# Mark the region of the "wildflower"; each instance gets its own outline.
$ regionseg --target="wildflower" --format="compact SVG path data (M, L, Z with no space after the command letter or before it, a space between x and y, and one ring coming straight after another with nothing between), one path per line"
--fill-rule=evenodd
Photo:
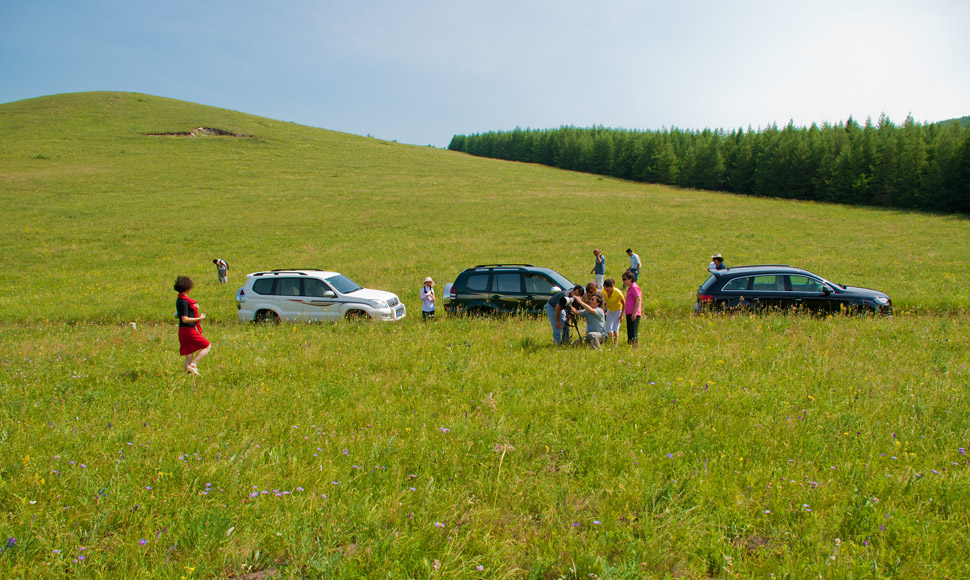
M138 543L140 544L138 545L145 545L147 544L147 540L145 539L140 539Z
M602 522L598 520L593 520L593 525L601 525Z
M17 539L14 537L9 537L7 542L6 549L10 549L14 547L17 543Z
M444 528L445 526L445 524L441 522L435 522L435 527L440 528Z
M450 432L450 429L444 427L440 427L439 429L442 433L446 433Z
M673 456L672 454L668 453L666 455L667 458L672 458Z
M476 565L476 570L478 571L482 571L484 570L484 566L482 565Z

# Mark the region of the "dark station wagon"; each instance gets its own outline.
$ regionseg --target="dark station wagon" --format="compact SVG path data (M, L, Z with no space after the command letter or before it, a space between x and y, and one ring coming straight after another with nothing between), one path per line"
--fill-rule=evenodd
M551 296L562 289L569 288L574 285L559 272L548 268L536 267L529 264L488 264L475 266L462 271L454 282L446 286L444 295L446 299L445 310L453 314L508 314L517 313L538 314L544 312L545 305Z
M758 265L737 267L713 271L708 279L698 288L695 312L750 311L802 309L822 314L835 313L876 313L886 315L892 315L892 304L888 295L879 291L833 283L808 271L785 265Z

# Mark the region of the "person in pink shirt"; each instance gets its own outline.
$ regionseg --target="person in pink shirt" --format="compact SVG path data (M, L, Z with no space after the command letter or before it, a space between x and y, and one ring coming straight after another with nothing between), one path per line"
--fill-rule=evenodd
M638 330L641 313L641 306L642 294L640 289L635 280L635 275L628 269L622 276L622 281L626 290L624 304L624 312L626 319L626 325L629 345L635 349L638 345Z

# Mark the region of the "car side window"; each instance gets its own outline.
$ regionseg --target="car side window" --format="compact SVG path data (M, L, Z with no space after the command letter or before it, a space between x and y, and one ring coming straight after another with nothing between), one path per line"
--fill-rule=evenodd
M473 274L468 277L466 281L466 285L469 291L480 292L488 291L487 290L489 278L489 274L486 273L482 274Z
M279 278L278 283L277 294L284 296L299 296L301 293L301 280L298 278Z
M303 281L303 295L310 297L323 297L325 291L330 290L322 280L312 278L308 278Z
M785 291L783 276L772 275L753 276L753 283L750 290L757 291Z
M275 280L271 279L262 278L255 281L252 288L255 293L262 295L273 295L273 287Z
M536 274L524 274L525 292L529 294L552 294L553 282L544 276Z
M817 280L803 276L790 275L789 279L792 291L794 292L817 293L823 292L823 284Z
M517 272L513 273L496 273L493 283L493 291L497 293L522 293L521 274Z
M726 283L723 288L724 291L746 291L750 289L750 283L753 278L751 277L743 277L739 278L736 278Z

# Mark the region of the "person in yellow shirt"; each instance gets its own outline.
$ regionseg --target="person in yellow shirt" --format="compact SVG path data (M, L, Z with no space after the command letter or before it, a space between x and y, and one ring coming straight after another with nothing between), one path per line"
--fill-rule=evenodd
M618 343L618 335L620 320L622 316L624 303L624 296L621 290L615 287L615 281L611 278L603 281L603 295L605 299L606 312L605 325L605 330L607 334L613 340L615 347Z

